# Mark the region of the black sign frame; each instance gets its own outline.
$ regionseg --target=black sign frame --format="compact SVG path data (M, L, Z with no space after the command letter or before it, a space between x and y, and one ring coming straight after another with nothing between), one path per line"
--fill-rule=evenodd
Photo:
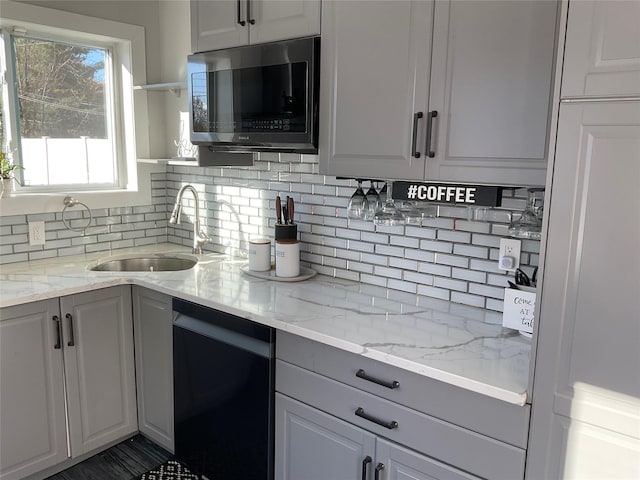
M503 187L461 184L451 184L418 182L394 181L392 185L392 197L394 200L423 201L427 202L464 205L495 207L501 206Z

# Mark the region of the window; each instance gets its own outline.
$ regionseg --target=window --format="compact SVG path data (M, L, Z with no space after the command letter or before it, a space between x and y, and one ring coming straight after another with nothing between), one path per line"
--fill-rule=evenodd
M13 80L13 96L17 126L14 137L17 149L13 159L23 165L21 183L26 187L81 185L113 188L119 186L114 111L112 53L110 49L29 36L9 35L9 66Z
M2 148L12 162L24 167L15 171L17 181L14 188L16 194L32 193L123 191L137 189L132 87L134 80L133 58L141 60L136 80L144 82L144 30L138 27L87 17L79 24L77 16L69 16L61 12L7 2L16 13L17 20L6 18L0 19L0 61L2 69L2 96L0 126ZM24 21L23 12L35 15L37 22ZM44 20L54 17L56 25L47 25Z

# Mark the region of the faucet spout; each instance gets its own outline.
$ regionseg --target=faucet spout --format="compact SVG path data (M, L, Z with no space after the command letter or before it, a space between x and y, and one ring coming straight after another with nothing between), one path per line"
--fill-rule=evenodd
M193 237L194 235L193 253L199 254L202 253L202 247L204 244L212 242L211 238L200 229L200 219L199 198L197 190L190 184L185 184L179 191L177 195L175 204L169 220L169 224L180 224L180 219L182 208L182 199L186 190L190 190L193 195L195 203L195 217L193 222L194 228Z

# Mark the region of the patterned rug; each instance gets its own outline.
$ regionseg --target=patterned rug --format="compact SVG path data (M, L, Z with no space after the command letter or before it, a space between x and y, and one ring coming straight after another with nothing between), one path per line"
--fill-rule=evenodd
M135 480L200 480L199 476L193 473L184 465L174 460L170 460L143 474Z

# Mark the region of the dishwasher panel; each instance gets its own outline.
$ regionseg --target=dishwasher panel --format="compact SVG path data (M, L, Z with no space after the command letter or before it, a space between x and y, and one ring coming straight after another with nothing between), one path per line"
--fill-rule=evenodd
M175 451L177 459L183 462L195 473L213 479L273 480L274 352L275 333L273 329L229 314L174 298L174 392L175 414Z

